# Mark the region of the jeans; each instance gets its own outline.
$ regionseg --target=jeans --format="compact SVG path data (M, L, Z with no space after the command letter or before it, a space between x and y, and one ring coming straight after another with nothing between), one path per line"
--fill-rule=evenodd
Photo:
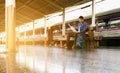
M85 43L85 38L86 38L85 34L77 34L76 45L76 46L81 48L82 49L86 48Z

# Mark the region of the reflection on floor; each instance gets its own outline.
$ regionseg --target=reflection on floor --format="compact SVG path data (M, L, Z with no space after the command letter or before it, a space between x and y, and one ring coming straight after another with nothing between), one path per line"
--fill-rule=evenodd
M74 51L70 50L66 50L62 48L56 47L51 47L33 46L19 46L18 49L18 53L16 55L16 64L17 64L15 68L16 68L15 71L16 69L15 73L120 73L120 48L116 49L112 48L110 49L104 48L100 49L96 49L93 51L87 51L79 49L78 49ZM0 73L6 73L7 67L6 58L7 53L1 53L0 56ZM2 45L0 47L0 52L4 51L5 47L6 46Z

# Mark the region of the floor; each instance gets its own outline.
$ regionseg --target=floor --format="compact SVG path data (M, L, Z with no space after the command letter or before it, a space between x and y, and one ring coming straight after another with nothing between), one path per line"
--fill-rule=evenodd
M106 48L104 47L96 49L91 51L87 51L83 49L78 49L73 51L71 50L65 50L64 48L54 47L49 47L35 46L31 46L25 45L27 46L22 46L22 45L18 47L17 51L18 51L16 55L14 56L9 56L9 54L4 52L6 49L5 50L5 45L0 45L0 73L6 73L9 67L8 68L8 64L14 66L9 66L11 67L15 66L15 67L11 69L14 69L14 73L120 73L120 47L116 48L114 47ZM10 62L8 62L9 58L13 60L11 61L10 59ZM16 61L12 62L14 60Z

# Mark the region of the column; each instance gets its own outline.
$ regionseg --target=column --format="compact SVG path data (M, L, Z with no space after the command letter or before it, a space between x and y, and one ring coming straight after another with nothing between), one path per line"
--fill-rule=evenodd
M65 35L65 8L63 8L63 16L62 21L63 19L62 28L62 35L64 39ZM63 44L61 43L65 40L60 40L60 46L61 48Z
M16 15L15 12L15 0L6 0L5 5L6 3L5 12L5 19L6 33L6 46L8 49L6 50L11 52L12 50L12 52L16 51L15 47L16 49L15 44L16 46L15 41L16 41L15 36L15 24L16 26L15 20L16 22L15 15Z
M35 39L34 41L35 37L34 39L35 35L35 31L34 24L34 19L33 22L33 33L32 38L33 36L32 45L35 45Z
M26 30L26 26L24 24L24 45L26 45L26 39L27 35Z
M96 26L95 21L95 0L92 0L92 25L93 27L92 28ZM94 42L96 41L92 40L90 43L92 44L90 44L91 48L94 48ZM94 38L94 32L91 33L91 38ZM92 35L92 33L93 33L93 34Z
M15 27L16 23L15 20L16 22L15 14L16 16L15 9L15 0L5 0L5 24L6 28L5 26L6 36L6 46L7 50L6 61L7 66L6 64L6 69L7 67L6 71L7 69L6 73L17 73L15 72L16 68L15 70L16 60L16 46L15 42L16 44L16 39L15 34L16 36Z
M47 16L45 16L44 21L44 46L48 45L47 44Z
M63 18L62 30L62 36L65 36L65 8L63 8L63 16L62 20Z
M95 0L92 0L92 26L95 26Z

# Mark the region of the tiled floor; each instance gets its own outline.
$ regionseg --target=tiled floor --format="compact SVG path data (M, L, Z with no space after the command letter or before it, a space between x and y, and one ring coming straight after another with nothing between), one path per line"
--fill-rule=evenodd
M17 69L16 73L120 73L120 48L114 49L116 48L109 48L111 49L106 48L102 48L96 49L92 51L88 51L82 50L79 49L74 51L70 50L66 50L62 48L56 47L51 47L33 46L19 46L18 49L18 53L16 55L16 62L17 64L15 68L17 68L16 71ZM7 69L4 69L8 67L1 67L3 66L7 66L6 59L6 54L0 54L0 73L5 73ZM5 48L2 44L0 51L4 49Z
M6 63L5 58L0 58L0 73L7 73L7 67ZM31 72L28 68L24 67L21 67L17 65L15 67L15 71L13 72L18 73L26 73L24 72L28 73L32 73ZM11 67L12 67L12 66L11 65Z

